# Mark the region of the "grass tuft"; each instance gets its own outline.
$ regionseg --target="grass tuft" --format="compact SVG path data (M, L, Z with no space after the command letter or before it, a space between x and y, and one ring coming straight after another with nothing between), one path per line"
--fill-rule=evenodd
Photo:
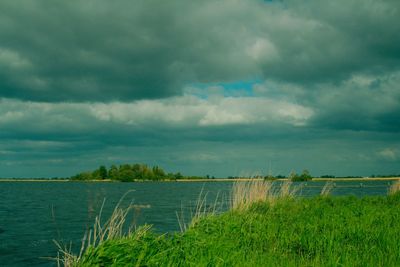
M234 210L245 210L249 208L253 204L259 202L273 202L275 195L273 191L273 186L272 182L268 181L246 181L242 182L235 182L233 186L231 200L231 208Z
M233 186L232 190L231 203L231 210L239 210L241 211L246 210L254 204L256 203L263 202L273 205L281 199L287 199L293 198L296 194L301 188L301 186L293 186L293 183L289 180L287 180L282 183L276 183L269 181L254 181L236 182Z
M133 229L134 225L129 225L128 233L124 232L124 228L126 225L126 219L128 214L133 210L137 211L139 205L134 205L131 203L126 207L122 207L122 203L128 194L129 194L135 190L130 190L123 195L115 207L109 219L102 223L101 219L105 201L104 199L98 216L96 216L93 228L86 232L82 240L81 247L79 254L75 256L72 252L71 245L63 247L60 243L54 240L55 243L59 250L58 256L56 258L58 266L67 266L65 267L75 266L79 263L84 253L90 250L100 246L106 241L118 239L124 237L129 237L134 231L136 236L138 235L137 229ZM139 231L148 230L147 227L142 227Z
M186 222L185 217L185 213L183 207L181 207L181 213L176 212L178 222L181 232L184 232L193 227L204 218L211 216L216 215L221 212L224 208L224 195L222 195L218 192L213 203L210 205L207 199L209 193L204 193L204 189L203 187L196 202L195 209L190 211L190 219L189 223Z

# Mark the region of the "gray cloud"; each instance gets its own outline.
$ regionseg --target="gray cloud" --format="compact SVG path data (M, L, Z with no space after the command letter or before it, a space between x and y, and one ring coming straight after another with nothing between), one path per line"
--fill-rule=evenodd
M319 91L317 95L318 99L317 105L319 110L317 112L319 115L315 117L315 122L318 127L326 127L332 129L345 129L371 131L384 131L400 132L400 90L399 92L400 72L384 75L379 75L355 76L337 86L327 86Z
M400 119L400 92L399 88L400 82L400 72L390 72L382 74L378 73L374 74L355 74L344 80L336 83L330 82L315 84L312 90L306 85L268 81L255 85L253 89L256 96L265 97L298 103L302 105L310 108L314 111L314 115L308 123L308 126L318 128L325 128L333 130L378 131L388 132L399 132Z
M337 1L333 3L323 4L318 1L309 1L306 6L295 1L272 2L250 1L204 1L200 2L170 1L163 3L148 1L99 1L71 2L42 0L28 3L17 1L5 0L0 3L0 37L2 41L0 48L0 96L42 101L107 101L165 97L181 94L184 84L196 82L216 82L241 80L255 77L313 85L317 82L342 80L357 72L398 70L400 56L399 49L399 5L397 1L371 2L367 4L363 1Z
M251 62L242 62L241 48L241 43L232 42L234 33L232 25L228 34L223 34L226 29L220 22L226 20L230 13L238 13L238 7L232 6L230 11L221 17L218 13L211 14L208 20L208 11L212 11L213 7L210 3L201 6L180 1L162 4L153 2L133 1L117 1L112 4L107 1L88 1L84 3L57 1L43 1L22 5L14 1L3 1L1 5L2 19L0 34L2 40L8 40L0 47L1 79L1 94L6 97L48 101L96 101L125 100L145 98L156 98L179 94L183 83L198 80L232 79L237 76L250 75L253 67Z

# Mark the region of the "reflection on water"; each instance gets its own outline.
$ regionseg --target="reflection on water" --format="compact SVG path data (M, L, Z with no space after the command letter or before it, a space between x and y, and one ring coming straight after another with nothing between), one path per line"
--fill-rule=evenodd
M95 218L102 208L102 218L107 219L121 198L127 191L132 190L124 199L120 205L126 205L133 203L133 214L127 219L137 225L146 223L154 225L154 229L159 232L180 231L176 213L183 214L187 222L195 207L201 191L206 195L208 201L205 205L227 208L232 182L167 182L115 183L39 182L0 182L0 266L56 266L55 262L47 258L57 256L57 250L53 240L56 240L66 245L72 244L73 251L79 250L82 238L85 232L92 227ZM335 182L331 195L344 195L353 194L358 196L369 195L383 195L387 193L389 183L385 181L373 181L369 182ZM304 183L298 194L307 196L319 194L325 183L321 182Z

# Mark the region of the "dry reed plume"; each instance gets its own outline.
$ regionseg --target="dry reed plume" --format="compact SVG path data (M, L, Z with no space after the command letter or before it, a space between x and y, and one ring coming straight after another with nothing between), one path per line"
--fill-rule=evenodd
M392 195L400 191L400 179L398 180L391 185L389 189L389 195Z
M232 190L231 203L231 209L236 210L245 210L249 208L252 204L260 202L267 202L273 204L278 200L284 198L289 198L294 196L297 191L298 191L299 187L293 187L292 182L288 181L283 182L279 186L275 187L273 182L267 181L249 181L245 182L236 182L233 186Z

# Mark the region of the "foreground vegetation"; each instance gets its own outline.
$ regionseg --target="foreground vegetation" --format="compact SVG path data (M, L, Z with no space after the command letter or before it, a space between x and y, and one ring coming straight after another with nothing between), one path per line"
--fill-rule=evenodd
M97 228L101 238L93 237L95 241L88 245L80 257L67 254L64 260L66 265L81 266L400 266L400 249L398 245L398 238L400 234L400 183L394 184L388 196L355 198L351 196L343 197L328 197L329 186L325 187L320 196L312 198L294 198L294 188L288 183L282 185L278 190L268 182L252 183L238 183L233 190L231 209L223 214L207 213L201 208L185 231L168 235L158 235L145 226L124 236L116 224L123 216L123 212L116 210L116 215L101 228Z

